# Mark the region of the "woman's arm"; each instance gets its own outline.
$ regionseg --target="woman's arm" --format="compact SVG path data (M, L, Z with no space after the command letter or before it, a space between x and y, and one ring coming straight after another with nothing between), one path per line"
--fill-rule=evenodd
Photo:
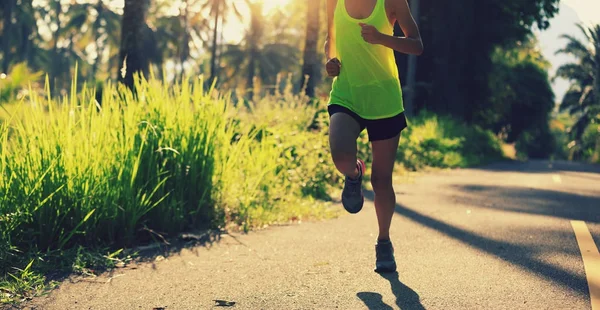
M324 48L325 48L325 54L327 59L326 68L329 76L332 77L339 76L341 66L340 62L337 58L337 53L336 49L334 25L334 12L337 4L337 0L327 0L327 28L328 30Z
M362 35L366 42L374 44L380 44L402 53L408 54L421 55L423 51L423 45L418 27L411 13L407 0L391 0L393 14L406 37L395 37L380 33L375 27L365 24L359 24L362 28Z
M335 41L334 22L334 12L337 4L337 0L327 0L327 36L325 42L325 54L328 60L336 57Z

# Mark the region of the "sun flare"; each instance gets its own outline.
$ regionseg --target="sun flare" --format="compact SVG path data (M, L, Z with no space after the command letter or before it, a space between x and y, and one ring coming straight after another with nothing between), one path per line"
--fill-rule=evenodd
M263 0L264 9L267 13L271 11L285 6L294 0Z

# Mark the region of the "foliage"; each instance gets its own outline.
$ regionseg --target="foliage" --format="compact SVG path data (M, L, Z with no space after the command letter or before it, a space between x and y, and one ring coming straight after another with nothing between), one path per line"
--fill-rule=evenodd
M268 85L275 85L274 77L283 70L289 70L293 64L297 62L299 52L297 48L289 44L282 42L273 42L268 40L269 28L264 23L263 6L262 2L253 2L246 0L250 10L250 26L244 36L243 41L239 44L228 44L220 57L229 64L229 68L224 72L226 82L234 78L238 85L245 79L245 88L250 94L249 98L251 98L256 85L256 78Z
M503 158L500 140L490 132L477 127L472 127L445 116L438 116L427 112L423 112L410 121L409 126L403 134L397 157L398 162L411 170L417 170L428 166L446 168L464 167L478 165L498 160Z
M517 155L519 158L530 159L544 159L549 157L556 152L556 139L549 127L548 124L543 124L539 127L530 129L522 133L519 137L516 142Z
M569 134L567 133L567 129L572 122L570 116L563 114L559 114L550 121L550 130L554 138L555 142L555 147L554 152L552 155L553 159L563 160L567 160L571 159L571 153L569 147Z
M588 42L583 42L570 35L563 35L563 38L567 40L567 45L556 53L568 54L573 56L577 59L576 63L565 64L557 70L557 77L561 77L569 80L571 84L570 88L562 100L559 110L567 112L576 118L576 122L570 127L569 132L574 144L581 144L585 131L592 124L600 122L600 25L586 29L581 25L578 26ZM579 147L577 157L587 157L581 153L590 152L590 148ZM591 147L592 152L597 147Z
M489 88L490 81L493 77L492 55L497 47L508 47L525 40L535 26L542 30L546 28L549 20L558 10L559 0L506 1L490 0L433 1L429 0L420 0L421 16L419 24L425 48L424 54L418 58L415 105L416 111L423 109L440 114L446 114L473 124L488 128L481 118L480 113L490 110L490 98L493 94ZM401 56L398 63L405 62Z
M45 278L32 270L33 260L31 260L24 269L16 268L11 272L8 273L8 277L4 280L0 278L0 304L17 302L21 300L27 300L44 292L49 286L45 285Z
M583 152L583 157L587 160L593 163L600 163L600 125L596 124L592 124L586 129L582 137L582 143L581 147L584 151Z
M31 72L25 63L21 63L13 66L8 74L0 75L0 104L12 101L18 97L22 97L30 85L30 83L34 83L39 80L42 75L43 74Z
M205 92L200 80L171 87L156 81L140 81L137 96L109 85L105 88L102 106L97 105L93 91L86 88L60 100L43 98L34 93L29 95L0 127L0 273L6 276L13 266L24 268L17 253L49 253L71 249L79 245L94 246L127 247L152 240L158 234L169 237L186 230L223 227L232 224L246 230L268 224L313 216L327 217L333 214L313 199L328 199L329 186L340 180L332 165L323 164L329 160L324 108L319 105L307 105L308 97L292 97L290 89L262 99L246 111L241 107L234 109L228 96L219 96L217 91ZM43 262L36 260L33 269Z
M548 131L549 116L554 107L554 95L548 78L547 69L550 65L543 57L537 46L537 42L532 39L509 49L497 49L492 57L494 68L490 78L489 86L491 95L489 109L480 112L482 122L486 127L504 135L508 143L516 142L522 134L530 130L535 131L545 127L544 131Z

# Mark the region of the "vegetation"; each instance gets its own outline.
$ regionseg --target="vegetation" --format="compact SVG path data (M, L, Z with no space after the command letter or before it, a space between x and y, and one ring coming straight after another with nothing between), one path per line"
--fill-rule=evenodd
M576 121L569 127L567 132L571 140L569 146L571 158L591 160L595 162L600 162L600 25L586 29L580 24L579 28L588 42L582 41L571 35L564 35L563 38L567 40L566 46L557 52L574 56L578 62L564 65L558 69L557 76L567 79L571 82L571 86L560 105L560 111L569 113Z
M494 69L489 87L493 94L490 98L490 110L480 114L484 123L495 132L499 132L507 143L516 143L517 155L522 158L546 158L555 151L555 142L549 126L551 113L554 109L554 94L551 87L547 71L550 65L541 54L534 39L529 37L528 41L519 42L512 47L505 49L498 48L493 56Z
M397 157L398 163L411 170L417 170L427 167L452 168L476 166L504 159L501 147L501 141L492 132L484 130L479 127L468 126L446 116L441 117L431 113L423 112L411 122L403 137Z
M295 97L289 92L265 97L249 109L234 106L225 92L220 95L216 90L205 92L201 79L172 86L156 81L142 81L136 86L137 96L106 86L102 107L97 104L92 90L85 88L59 101L32 94L5 120L0 131L0 274L14 274L14 266L22 269L21 273L39 269L43 261L35 258L32 267L22 260L22 253L53 253L72 249L82 244L92 248L107 246L116 249L150 241L159 234L166 239L183 231L238 226L244 230L269 224L310 217L327 217L334 214L315 199L328 200L328 187L340 180L332 165L328 165L326 114L321 106L308 105L306 97Z

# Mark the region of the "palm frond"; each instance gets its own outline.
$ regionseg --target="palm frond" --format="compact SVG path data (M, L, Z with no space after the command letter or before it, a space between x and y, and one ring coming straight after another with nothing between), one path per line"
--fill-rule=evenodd
M556 72L556 76L566 79L574 81L582 82L592 78L590 70L579 64L570 63L562 65L558 68Z
M555 54L563 54L572 55L580 59L584 59L590 57L590 51L585 44L576 38L570 35L563 35L560 37L568 40L567 45L563 48L556 51Z

